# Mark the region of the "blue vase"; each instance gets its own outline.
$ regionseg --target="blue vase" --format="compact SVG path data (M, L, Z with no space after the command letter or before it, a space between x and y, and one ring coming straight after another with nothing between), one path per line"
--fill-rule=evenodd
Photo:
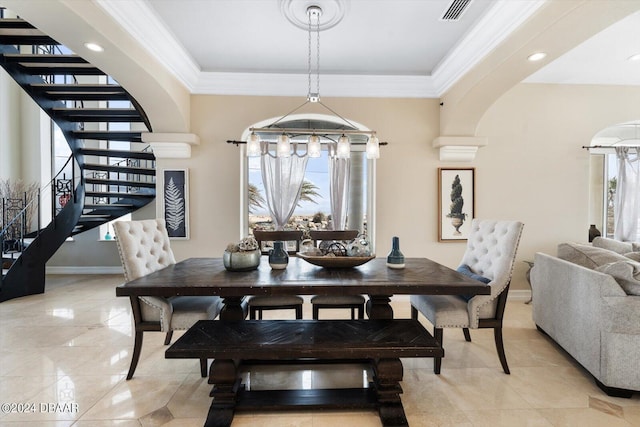
M269 253L269 258L268 256L269 263L272 269L286 269L289 259L288 253L284 250L284 242L280 241L274 241L274 247Z
M388 268L401 269L405 267L405 261L404 256L400 250L399 245L399 237L392 237L392 249L387 258L387 264Z

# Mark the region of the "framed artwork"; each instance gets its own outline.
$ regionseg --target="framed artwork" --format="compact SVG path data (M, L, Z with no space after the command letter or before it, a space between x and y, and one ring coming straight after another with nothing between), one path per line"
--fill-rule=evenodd
M459 241L466 241L470 231L470 225L471 221L474 217L475 203L475 168L438 168L438 239L440 242Z
M188 209L189 205L188 194L188 169L165 169L163 173L163 211L169 237L177 239L189 239L189 222Z

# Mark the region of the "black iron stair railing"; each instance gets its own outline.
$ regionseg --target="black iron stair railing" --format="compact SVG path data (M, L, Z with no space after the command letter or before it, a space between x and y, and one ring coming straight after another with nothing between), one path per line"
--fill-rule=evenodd
M142 207L155 199L155 158L152 152L146 151L141 139L141 131L151 131L149 120L141 107L129 93L106 74L24 20L4 18L0 7L0 64L49 116L61 130L70 148L73 158L68 179L64 175L55 178L51 185L53 203L51 223L33 233L32 241L22 249L19 257L4 269L0 281L0 301L31 294L44 292L46 263L68 237L99 226Z

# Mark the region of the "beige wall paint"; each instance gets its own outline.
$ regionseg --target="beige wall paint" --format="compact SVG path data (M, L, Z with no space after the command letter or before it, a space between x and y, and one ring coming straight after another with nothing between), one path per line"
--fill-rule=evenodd
M479 123L478 134L489 138L489 145L480 149L473 163L441 163L431 142L439 133L439 106L437 100L401 99L327 99L323 101L344 116L377 130L382 140L389 142L377 163L377 254L384 257L389 250L392 236L399 236L405 256L426 256L452 267L457 265L464 250L464 243L437 243L437 168L443 166L476 167L476 216L482 218L522 220L525 225L511 289L529 289L524 278L526 266L521 260L532 259L537 250L555 254L556 246L561 241L587 241L587 230L590 223L589 196L590 157L583 148L598 131L613 124L640 118L640 88L520 84L500 98L487 112ZM266 118L277 117L299 105L300 98L269 97L210 96L192 96L192 131L201 137L201 145L193 147L191 159L177 160L159 159L157 171L167 168L188 168L190 172L190 240L172 240L172 246L178 259L196 256L220 256L226 244L240 237L240 173L242 160L238 147L226 143L226 139L239 139L247 126ZM147 209L150 218L154 210Z
M427 256L453 265L463 252L463 244L437 244L437 180L438 154L431 146L431 141L438 135L439 107L437 100L395 99L343 99L333 98L322 101L345 117L377 130L379 137L390 144L382 148L381 158L377 163L377 253L385 256L390 249L392 236L399 236L402 250L406 256ZM225 142L229 139L240 139L244 130L252 124L265 119L280 116L300 104L301 98L263 97L203 96L192 97L192 131L200 136L201 144L192 148L192 158L188 160L160 160L157 168L190 168L190 205L191 239L187 241L173 240L172 245L179 259L194 256L219 256L227 243L237 240L240 235L240 175L242 159L238 148ZM310 108L299 112L327 113L320 108Z
M588 227L592 220L589 207L590 154L580 146L587 145L599 130L614 124L640 118L640 87L618 87L520 84L507 93L490 108L478 125L478 134L489 137L489 146L480 149L474 165L477 169L477 183L476 196L478 216L488 218L509 218L522 220L525 224L518 260L530 260L538 250L555 255L557 243L567 241L588 242ZM521 288L525 264L520 262L516 264L515 287Z

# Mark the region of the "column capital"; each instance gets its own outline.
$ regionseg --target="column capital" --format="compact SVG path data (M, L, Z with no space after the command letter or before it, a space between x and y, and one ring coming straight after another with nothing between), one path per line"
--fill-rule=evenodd
M488 137L462 136L438 136L433 142L432 146L435 148L439 148L440 156L440 161L470 162L474 160L478 148L488 144Z
M146 132L141 134L142 141L150 144L157 159L158 158L191 158L191 146L200 144L200 140L197 134L183 133L160 133Z

